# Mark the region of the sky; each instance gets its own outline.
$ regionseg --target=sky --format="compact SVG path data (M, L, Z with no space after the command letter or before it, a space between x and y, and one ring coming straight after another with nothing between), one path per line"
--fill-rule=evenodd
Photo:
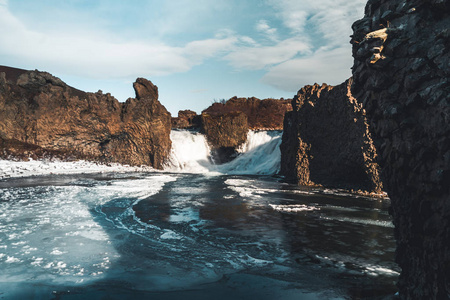
M292 98L303 85L318 83L339 84L351 76L352 57L350 44L351 24L362 17L366 0L136 0L131 1L115 0L0 0L0 65L50 72L72 86L85 91L110 93L120 101L135 96L132 84L138 76L150 79L159 89L159 100L175 117L179 110L190 109L199 113L214 102L233 97Z

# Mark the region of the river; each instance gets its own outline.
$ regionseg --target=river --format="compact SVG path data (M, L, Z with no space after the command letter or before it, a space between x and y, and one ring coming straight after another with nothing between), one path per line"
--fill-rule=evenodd
M171 133L174 146L171 162L165 171L92 173L88 174L44 174L0 179L0 299L359 299L391 297L396 291L395 284L399 271L393 260L395 248L392 224L388 213L389 199L363 197L336 190L299 187L285 182L278 175L280 133L252 133L246 146L240 150L243 154L229 164L218 166L207 160L208 149L203 137L193 132L180 131Z

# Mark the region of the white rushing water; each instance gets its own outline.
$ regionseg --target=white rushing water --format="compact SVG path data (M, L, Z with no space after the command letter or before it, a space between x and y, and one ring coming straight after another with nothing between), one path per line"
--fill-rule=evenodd
M210 149L207 143L205 136L199 133L190 131L171 131L172 148L169 166L165 169L168 171L188 173L196 173L254 175L270 175L275 174L279 171L280 165L281 153L279 148L281 141L281 132L261 131L249 131L247 138L247 142L241 146L238 150L240 154L237 158L227 163L219 165L213 164L210 159Z

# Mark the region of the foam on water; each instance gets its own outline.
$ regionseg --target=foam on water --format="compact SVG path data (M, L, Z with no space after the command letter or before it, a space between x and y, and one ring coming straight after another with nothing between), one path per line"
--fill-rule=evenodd
M392 221L373 220L367 219L354 218L344 217L325 217L324 215L323 219L336 221L343 222L347 222L359 224L364 225L371 225L385 227L390 228L394 228Z
M302 205L304 204L296 205L278 205L270 204L270 207L276 211L294 213L298 212L309 211L320 210L320 208L314 206Z
M113 246L110 235L105 231L105 227L96 222L93 210L116 198L132 199L124 202L126 213L125 217L135 215L128 208L137 202L158 192L165 183L175 179L171 176L159 174L158 175L136 180L120 179L94 186L73 185L65 186L46 186L0 189L0 269L5 270L0 275L0 282L20 281L27 282L51 281L56 282L69 282L73 284L95 280L101 277L114 261L118 260L121 256Z

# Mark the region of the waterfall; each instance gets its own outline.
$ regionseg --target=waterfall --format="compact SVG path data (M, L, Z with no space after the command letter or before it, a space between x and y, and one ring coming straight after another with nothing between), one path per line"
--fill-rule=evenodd
M275 174L279 171L281 154L279 148L281 141L281 132L275 131L249 131L246 143L241 146L238 150L240 154L237 158L227 163L219 165L213 164L210 159L210 149L204 136L197 132L181 130L172 130L171 135L172 145L172 149L169 163L165 170L172 172L197 173L224 174L269 175Z
M205 136L197 132L182 130L172 130L170 136L172 143L172 147L168 165L165 170L174 172L197 173L212 172L215 166L211 162L209 158L210 153L210 149L207 143Z

